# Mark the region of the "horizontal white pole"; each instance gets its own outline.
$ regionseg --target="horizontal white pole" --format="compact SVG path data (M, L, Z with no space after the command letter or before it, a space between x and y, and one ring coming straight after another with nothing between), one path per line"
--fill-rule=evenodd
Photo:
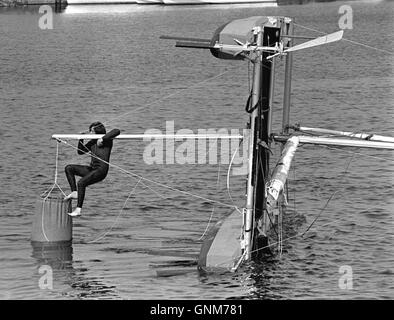
M336 135L347 136L354 138L364 139L366 140L373 141L390 142L394 143L394 137L378 135L366 133L361 133L342 131L331 130L327 129L317 128L303 127L299 127L299 130L319 133Z
M373 141L352 139L336 138L320 137L302 136L298 136L300 144L330 145L334 146L355 147L362 148L389 149L394 150L394 143L388 142ZM288 137L280 136L274 136L274 140L284 142L288 140Z
M247 52L256 51L265 51L274 52L279 50L275 47L262 46L250 45L234 45L228 44L214 43L216 44L212 47L215 49L219 49L233 51L243 51Z
M115 139L122 139L126 140L135 139L241 139L244 137L241 135L233 135L211 134L205 134L207 135L201 134L121 134L117 136L116 135ZM51 139L98 139L104 136L104 134L54 134Z

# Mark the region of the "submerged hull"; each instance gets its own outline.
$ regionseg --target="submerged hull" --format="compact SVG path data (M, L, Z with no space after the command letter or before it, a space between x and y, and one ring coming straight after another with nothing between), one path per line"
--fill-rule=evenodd
M242 249L240 245L240 230L242 230L242 220L240 217L240 213L235 210L229 216L218 222L204 241L202 245L198 262L198 268L200 272L206 273L215 272L221 270L233 270L236 266L242 256Z

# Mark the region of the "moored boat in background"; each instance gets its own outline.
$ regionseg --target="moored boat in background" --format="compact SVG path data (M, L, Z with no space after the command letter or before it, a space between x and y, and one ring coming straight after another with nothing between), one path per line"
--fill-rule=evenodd
M135 0L67 0L68 5L81 5L100 4L137 4L137 1Z
M136 0L137 4L163 4L163 1L161 0L137 0L137 2Z

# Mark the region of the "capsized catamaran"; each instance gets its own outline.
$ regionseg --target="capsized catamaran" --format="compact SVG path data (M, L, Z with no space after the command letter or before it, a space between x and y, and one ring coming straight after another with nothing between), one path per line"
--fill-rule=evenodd
M394 149L394 138L374 135L296 126L290 126L290 107L292 64L293 52L341 40L344 31L336 32L293 46L294 38L311 38L293 35L293 18L280 16L256 16L233 20L218 28L211 39L192 38L172 36L164 36L160 38L176 40L176 47L204 49L209 49L216 58L249 61L253 64L253 86L247 101L246 112L250 115L247 127L248 136L192 135L176 136L177 138L194 139L240 139L248 146L246 199L243 209L236 208L223 220L219 221L204 240L201 248L198 265L199 270L206 272L221 270L235 271L243 262L261 258L262 254L268 250L272 252L274 247L281 252L282 244L282 233L277 231L282 228L282 220L285 203L284 194L288 174L296 149L303 144L326 145L384 149ZM285 75L283 99L282 126L279 134L274 134L272 128L272 119L276 58L285 56ZM283 143L281 153L275 167L270 171L269 164L271 153L271 144L275 141ZM51 137L60 141L64 139L97 139L102 135L78 134L56 134ZM115 139L142 139L148 136L144 134L121 134ZM310 131L319 136L309 136L289 133L291 129L304 132ZM151 138L173 138L166 135L150 135Z
M292 67L292 53L298 51L342 40L343 30L313 39L293 35L293 19L288 17L278 17L258 16L234 20L218 28L211 39L198 39L166 36L162 38L177 40L176 45L178 47L210 49L214 56L221 59L234 59L247 60L253 62L253 80L252 91L248 99L247 111L250 115L248 126L250 134L243 142L248 144L248 174L246 200L242 213L235 209L225 220L219 221L202 245L199 260L199 269L207 272L219 269L236 270L243 262L260 257L264 251L271 250L274 245L281 251L282 245L282 233L277 231L281 229L283 210L285 200L283 195L286 187L287 177L294 154L300 144L308 144L390 149L394 149L394 138L367 134L360 134L322 129L298 127L298 131L313 131L326 136L314 136L290 135L288 130L292 128L289 123ZM272 118L275 70L275 59L279 56L285 56L285 76L281 135L272 133ZM282 152L276 165L271 172L269 167L270 147L273 141L283 142ZM294 38L303 38L311 40L293 46ZM271 233L277 238L272 241Z

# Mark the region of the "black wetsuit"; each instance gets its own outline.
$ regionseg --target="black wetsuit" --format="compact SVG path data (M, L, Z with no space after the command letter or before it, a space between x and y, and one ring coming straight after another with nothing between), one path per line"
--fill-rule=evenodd
M101 181L106 177L110 166L108 165L113 144L113 139L120 134L120 130L116 129L113 129L102 137L103 141L103 145L99 147L97 144L97 139L91 140L88 143L84 144L82 138L78 144L78 154L85 154L89 152L93 153L92 154L90 166L70 164L65 167L66 176L71 188L71 191L77 191L78 196L77 207L82 208L85 195L85 190L87 186ZM82 177L76 185L75 175ZM99 159L105 160L103 162Z

